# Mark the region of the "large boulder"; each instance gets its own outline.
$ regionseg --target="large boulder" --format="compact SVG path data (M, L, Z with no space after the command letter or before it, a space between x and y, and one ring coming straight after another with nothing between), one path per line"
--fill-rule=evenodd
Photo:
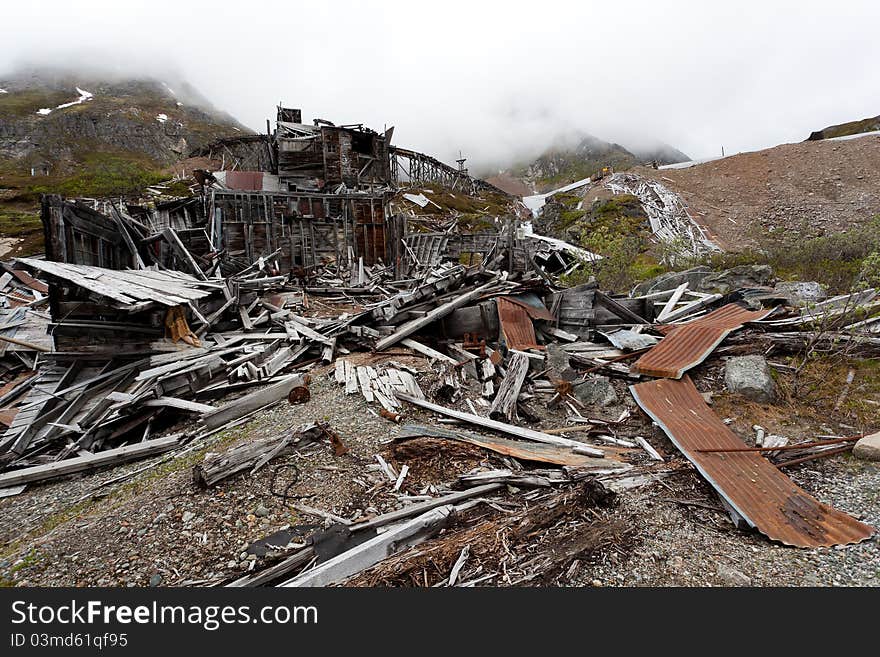
M853 449L853 455L864 460L880 461L880 432L865 436L857 441Z
M632 296L638 296L675 289L684 282L688 282L690 289L697 290L701 281L712 272L708 266L699 266L684 271L674 272L668 272L638 284L633 291Z
M711 293L727 294L741 288L757 288L770 286L774 279L773 269L768 265L742 265L720 272L711 274L703 278L700 283L700 291Z
M788 299L791 305L796 306L804 306L822 301L827 298L827 292L825 286L815 281L792 281L790 282L777 282L775 286L775 291Z
M600 376L592 376L582 383L575 384L573 393L576 398L582 403L589 406L608 406L618 402L618 396L608 377Z
M729 391L743 396L759 403L771 403L775 397L775 384L766 360L762 356L750 355L751 356L732 357L727 360L724 373L726 386Z

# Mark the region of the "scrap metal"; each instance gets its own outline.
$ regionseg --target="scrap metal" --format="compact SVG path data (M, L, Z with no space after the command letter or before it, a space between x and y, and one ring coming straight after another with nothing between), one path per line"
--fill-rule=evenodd
M630 391L639 405L663 430L676 447L693 463L701 474L746 523L772 539L791 546L808 548L857 543L869 538L876 532L873 528L817 500L796 485L775 466L757 453L737 451L746 445L707 405L689 377L678 380L664 379L645 382L631 386ZM735 450L727 452L705 452L709 449Z
M728 334L741 327L744 323L764 319L773 312L775 308L752 311L735 304L728 304L699 319L683 324L673 326L664 339L634 363L631 369L633 373L678 379L687 371L703 362Z

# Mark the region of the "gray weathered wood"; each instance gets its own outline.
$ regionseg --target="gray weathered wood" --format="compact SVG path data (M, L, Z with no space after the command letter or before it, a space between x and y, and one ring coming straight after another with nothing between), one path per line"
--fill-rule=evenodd
M489 412L489 416L495 420L505 418L510 422L517 418L517 400L529 369L529 358L521 353L513 353L509 360L505 377L501 382Z
M179 435L175 435L146 441L118 448L107 450L88 456L80 456L44 465L41 465L0 474L0 488L35 482L125 462L158 454L174 448L179 442Z
M416 544L437 533L445 526L453 511L452 505L445 505L431 510L419 516L392 528L337 556L281 584L284 587L326 586L339 582L372 566L395 553Z
M584 443L509 424L472 414L451 409L401 393L396 393L397 398L423 408L460 420L483 427L529 440L568 447L584 447Z
M449 314L456 309L474 300L497 283L497 278L489 282L457 297L450 301L430 311L425 317L414 319L404 324L389 336L380 340L376 345L376 351L381 351L395 344L408 337L420 329Z

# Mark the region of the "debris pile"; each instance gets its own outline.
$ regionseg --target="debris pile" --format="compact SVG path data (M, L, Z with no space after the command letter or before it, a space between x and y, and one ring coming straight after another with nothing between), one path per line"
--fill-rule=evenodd
M378 165L373 176L333 192L206 189L204 196L139 218L114 204L110 215L51 195L43 200L48 255L4 265L3 387L0 414L8 428L0 438L0 489L8 496L38 482L158 454L210 448L193 468L193 486L210 490L282 462L295 469L302 451L327 445L341 459L357 436L342 435L321 419L212 452L212 439L275 405L306 403L318 377L341 390L345 400L395 424L386 452L352 478L370 501L381 494L394 508L366 504L350 517L293 500L299 470L280 495L294 510L322 519L324 527L283 529L261 540L245 572L223 579L230 586L364 584L458 585L574 582L597 553L623 547L630 531L613 513L615 495L657 481L677 467L674 453L646 439L651 428L636 403L715 490L734 523L786 544L809 547L862 542L874 529L818 501L794 484L779 468L851 449L858 438L837 435L791 442L756 426L755 447L741 440L711 408L694 382L702 366L720 352L759 358L769 344L778 352L848 343L855 353L880 354L880 302L874 289L801 306L792 303L784 289L740 287L723 294L693 290L689 281L641 295L615 295L591 283L563 289L556 276L571 266L571 252L523 231L516 216L502 217L478 239L448 226L439 232L410 232L407 216L385 214ZM389 137L362 130L311 128L284 113L277 142L286 148L274 175L309 186L321 165L315 139L355 140L367 160L382 156ZM445 462L443 481L424 482L419 475L422 459ZM43 321L41 336L30 335L30 321ZM466 174L437 170L461 183ZM425 195L409 194L407 200L421 206ZM212 176L229 186L236 176Z

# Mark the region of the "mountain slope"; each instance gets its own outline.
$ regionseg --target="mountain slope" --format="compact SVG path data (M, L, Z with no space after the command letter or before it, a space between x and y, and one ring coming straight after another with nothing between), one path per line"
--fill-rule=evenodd
M0 236L25 238L13 254L38 251L42 235L37 215L39 193L54 192L72 196L102 197L136 194L146 186L171 176L164 170L193 149L221 137L245 134L252 132L227 114L220 112L186 83L175 79L171 85L146 77L124 78L94 73L83 74L57 69L31 69L0 77Z
M880 214L880 135L869 135L842 141L806 141L728 157L681 169L654 170L646 167L635 169L639 173L654 178L681 195L695 220L709 229L711 237L725 249L735 251L762 245L769 235L786 233L807 238L841 232L867 224Z
M688 156L667 144L657 141L631 150L620 144L608 142L586 133L580 133L575 136L557 140L544 152L528 164L515 165L487 177L488 181L506 191L519 195L544 192L568 183L588 177L607 166L619 170L628 169L640 163L650 163L655 160L662 164L685 161L689 160Z
M880 131L880 114L876 117L830 126L818 131L813 132L806 141L813 141L838 137L849 136L867 132Z

